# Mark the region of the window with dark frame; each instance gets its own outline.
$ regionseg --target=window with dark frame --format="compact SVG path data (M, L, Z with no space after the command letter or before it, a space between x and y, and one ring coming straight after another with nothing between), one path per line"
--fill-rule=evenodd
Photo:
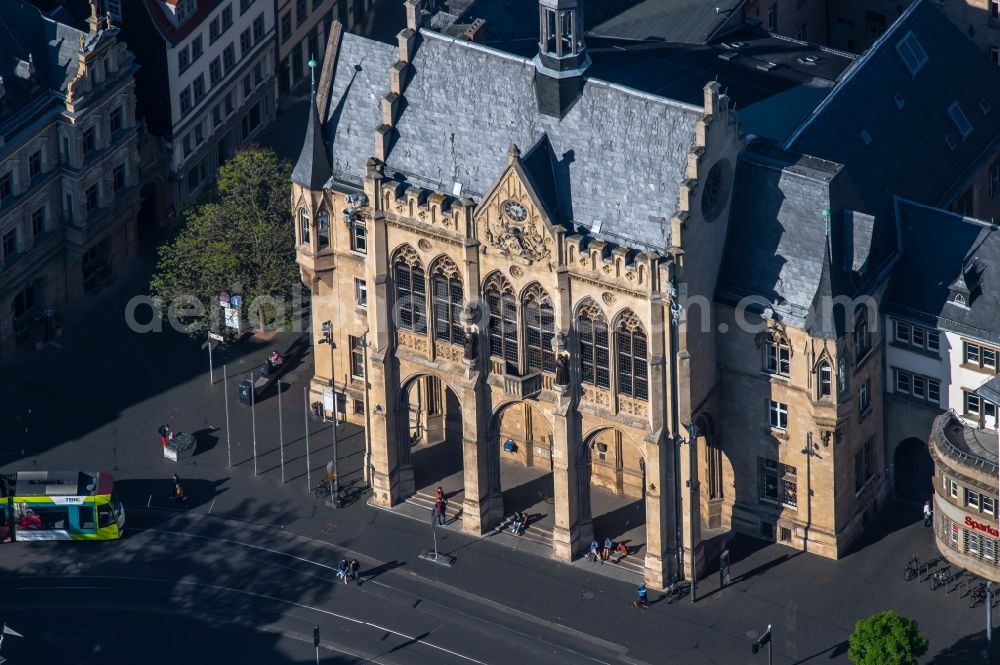
M222 79L222 68L221 57L218 56L211 61L209 69L210 76L209 79L211 85L215 85Z
M299 212L300 244L310 244L310 222L308 210L305 208L301 208Z
M113 168L113 184L114 192L117 193L125 188L125 167L123 163L118 165Z
M43 234L45 230L45 207L43 206L32 212L32 230L33 238L37 238Z
M84 154L88 155L96 150L96 129L92 126L85 129L83 134L84 150Z
M505 373L519 375L519 358L517 320L517 309L513 289L503 277L494 276L486 284L484 292L490 314L489 331L490 353L492 357L505 361Z
M124 125L124 112L123 105L120 105L113 109L110 115L110 124L111 132L115 133L123 129Z
M194 80L192 85L194 100L196 103L201 101L204 97L206 92L204 75L200 73Z
M99 201L98 192L98 185L95 183L86 190L86 209L88 213L98 208Z
M866 378L859 386L859 412L863 414L871 407L871 382L870 378Z
M637 316L627 309L620 317L616 329L618 394L642 400L648 399L648 379L647 340L645 332Z
M15 255L17 247L17 233L16 229L12 229L4 233L2 242L3 248L3 258L7 259Z
M421 334L426 334L426 279L422 265L412 248L406 248L410 251L400 253L394 261L395 291L395 308L398 329Z
M240 38L241 57L246 57L250 52L253 46L251 28L248 28L241 33Z
M462 283L457 266L451 260L441 260L435 264L432 276L432 285L434 309L435 339L453 344L460 345L464 340L464 332L459 317L464 301Z
M349 336L349 341L351 356L351 376L355 379L364 379L365 370L364 369L364 349L361 337Z
M871 342L867 316L863 310L857 316L855 322L854 339L857 357L857 362L861 362L871 349Z
M318 210L316 224L318 249L324 249L330 247L330 215L325 207Z
M260 42L263 39L265 31L265 23L264 14L262 13L255 18L252 24L253 35L255 44Z
M554 336L554 311L548 296L540 288L529 291L522 303L522 317L524 321L526 364L528 372L555 372L555 358L552 346L552 340Z
M822 361L819 366L817 371L818 385L818 396L821 398L829 398L832 394L832 384L833 380L832 373L832 368L828 362Z
M193 39L191 43L191 61L192 63L199 59L203 53L203 48L202 35L198 34Z
M769 424L772 429L783 431L787 430L788 420L788 405L774 400L769 400Z
M209 44L213 44L214 42L218 40L221 34L220 25L220 19L218 16L210 20L209 27Z
M577 317L577 337L580 345L581 377L582 383L605 389L610 389L610 340L608 323L602 312L595 303L592 302L580 310Z
M233 21L232 6L228 5L222 10L221 17L221 31L224 33L228 28L232 26Z
M769 458L759 457L760 497L762 501L781 504L793 508L797 507L797 471L795 467L781 463Z
M296 23L299 28L307 20L308 14L307 4L306 0L296 0Z
M36 149L29 157L29 177L33 178L37 176L41 173L41 151Z
M358 307L367 309L367 284L366 280L359 278L354 278L355 294L355 302Z
M9 171L0 176L0 203L2 203L12 195L12 176L10 171Z
M790 373L790 347L784 338L778 339L768 336L765 340L765 367L767 372L787 377Z
M230 43L225 48L223 52L223 62L225 71L227 74L234 68L236 60L235 53L235 47L234 43Z
M282 42L286 42L292 37L292 18L290 10L281 17L281 38Z

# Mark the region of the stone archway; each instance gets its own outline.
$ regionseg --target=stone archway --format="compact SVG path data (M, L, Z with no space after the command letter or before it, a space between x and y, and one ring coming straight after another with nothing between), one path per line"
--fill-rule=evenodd
M593 431L584 437L577 463L579 476L581 539L586 545L592 537L602 543L606 537L616 542L625 542L629 549L631 562L641 568L647 540L646 531L646 466L642 449L631 437L615 427L605 427Z
M894 486L896 494L901 498L917 501L924 501L932 497L933 491L934 464L928 449L927 443L915 437L911 437L900 442L897 446L894 453Z
M412 468L414 484L413 496L421 503L429 501L432 506L437 486L441 486L450 504L457 510L464 500L464 471L462 441L462 409L457 395L442 378L430 373L420 373L412 376L400 383L398 416L400 421L396 430L399 434L398 443L400 465ZM453 511L449 517L459 517Z
M504 403L495 412L492 421L491 431L494 435L499 456L499 479L503 502L503 513L507 518L519 511L527 513L531 519L531 530L551 532L554 521L554 485L552 456L553 436L552 423L538 407L526 401Z

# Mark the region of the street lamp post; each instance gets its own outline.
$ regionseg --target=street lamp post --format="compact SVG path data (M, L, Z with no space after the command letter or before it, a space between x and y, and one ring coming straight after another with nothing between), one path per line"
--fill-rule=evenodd
M323 339L319 342L328 344L330 348L331 386L333 400L331 429L332 433L333 476L333 486L331 490L331 504L335 509L340 507L340 491L338 461L338 447L337 430L338 404L335 381L335 346L332 333L332 321L326 321L322 323Z
M695 493L697 489L697 483L695 475L697 460L696 448L699 431L696 423L690 421L686 426L689 432L688 444L689 448L689 477L687 482L690 524L690 540L689 545L690 551L692 576L690 588L690 599L693 604L696 600L697 566L697 560L695 554L696 545L695 538L695 528L696 520L699 519L698 506L695 501Z
M808 552L808 542L811 526L811 458L818 455L814 449L812 433L808 432L806 436L806 447L801 452L806 455L807 505L807 514L806 525L804 530L803 551Z
M371 465L372 447L371 443L372 439L371 428L370 401L370 386L368 376L368 346L369 348L368 335L369 331L367 329L362 336L362 341L364 356L363 376L364 384L364 408L366 421L365 432L365 450L363 475L365 483L371 488L372 482Z

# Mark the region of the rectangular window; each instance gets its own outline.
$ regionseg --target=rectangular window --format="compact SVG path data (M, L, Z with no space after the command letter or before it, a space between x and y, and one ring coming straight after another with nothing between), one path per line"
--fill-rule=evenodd
M306 0L297 0L296 7L296 24L299 28L306 20L308 15L307 4Z
M760 499L769 502L779 503L793 508L797 506L797 475L795 467L778 462L772 459L764 458L759 458L760 490Z
M224 69L227 74L232 70L235 65L235 45L231 43L223 50L223 57Z
M33 178L41 173L41 151L39 150L32 153L29 157L29 177Z
M228 28L232 26L233 21L232 10L232 5L227 5L222 11L221 16L222 28L222 32L225 32Z
M241 57L246 57L251 50L253 45L251 28L248 28L241 33L240 38Z
M966 505L979 511L980 505L980 493L966 489Z
M11 172L7 172L0 176L0 203L2 203L12 195L12 179Z
M212 111L213 125L215 127L220 126L223 122L223 118L221 106L218 104L213 107Z
M968 391L963 392L964 398L964 412L966 415L979 416L981 413L981 401L979 396Z
M363 279L355 278L354 281L355 301L357 306L361 308L367 308L367 282Z
M988 347L982 347L982 366L985 368L996 369L997 365L997 352L995 349Z
M110 121L111 132L114 133L120 131L124 125L124 113L123 106L120 105L111 112Z
M192 51L191 61L192 63L200 58L203 53L203 46L202 37L200 33L194 37L191 43L191 53Z
M32 233L34 238L37 238L45 232L45 210L44 206L35 210L32 214Z
M190 54L187 45L186 45L180 49L178 53L178 68L180 73L184 73L190 65Z
M225 109L225 113L226 117L230 116L234 111L234 92L228 92L224 100Z
M210 21L209 28L209 43L212 44L217 41L220 36L221 32L220 27L220 18L217 16Z
M859 409L860 413L865 413L869 408L871 404L870 387L870 378L867 378L859 387Z
M899 321L895 321L895 338L897 341L909 344L911 340L911 328L909 324Z
M766 370L771 373L788 376L790 372L790 347L784 342L768 338L765 343L766 365Z
M195 143L199 147L205 140L204 124L203 121L197 124L194 129Z
M912 395L919 398L926 399L926 390L927 380L925 377L918 375L912 375L912 382L913 386L912 391Z
M915 77L916 75L928 59L926 53L917 39L913 32L908 32L896 45L897 52L910 74Z
M951 104L948 109L949 116L961 134L963 139L968 137L973 132L973 127L971 123L958 102L956 101Z
M192 105L190 88L186 87L180 94L180 106L181 114L184 115L190 112Z
M2 242L3 248L3 258L7 259L13 256L16 252L16 248L17 244L16 239L17 237L16 228L4 233Z
M909 373L901 370L897 370L896 377L896 392L909 394L912 390L912 375Z
M191 154L192 150L192 137L191 133L187 133L183 138L182 142L183 154L186 159Z
M927 332L927 349L933 351L939 351L939 334L937 331L929 330Z
M949 479L948 481L949 485L949 494L951 498L957 499L959 495L959 488L957 482L953 480Z
M195 103L199 102L204 98L206 90L205 87L205 80L203 74L199 74L194 80L192 85L194 98Z
M210 83L214 86L222 79L222 67L221 58L217 56L210 64L209 72L210 74Z
M94 127L89 127L83 132L84 150L85 155L92 153L96 150L96 131Z
M935 404L940 404L940 381L933 379L928 379L927 384L927 400Z
M256 0L240 0L240 15L244 14L253 4Z
M113 170L113 182L114 192L117 193L125 187L125 168L124 164L118 164Z
M349 341L351 352L351 374L352 378L360 379L364 379L364 350L362 340L360 337L349 336Z
M96 183L90 186L86 191L86 211L89 213L98 208L98 186Z
M259 86L263 81L263 63L259 61L255 65L253 70L254 82L255 86Z
M769 404L769 422L771 428L783 431L787 430L788 412L787 405L770 399Z
M975 556L979 554L981 550L981 539L979 534L975 532L964 530L966 535L966 548L969 554Z
M286 42L291 38L292 32L292 19L291 12L288 12L281 17L281 38L282 42Z
M365 255L367 252L367 230L363 223L353 223L351 226L351 250Z
M247 75L243 80L243 91L244 101L248 100L251 94L252 90L252 80L250 75Z
M263 39L265 31L265 23L264 14L262 13L257 17L255 18L252 25L254 40L255 44L260 42Z
M985 559L991 562L995 562L997 559L997 541L991 538L984 538L984 544L983 555Z
M925 329L917 326L914 326L912 330L912 345L922 349L925 348Z
M982 512L989 514L995 514L995 510L996 500L992 497L983 495L981 498L981 508Z

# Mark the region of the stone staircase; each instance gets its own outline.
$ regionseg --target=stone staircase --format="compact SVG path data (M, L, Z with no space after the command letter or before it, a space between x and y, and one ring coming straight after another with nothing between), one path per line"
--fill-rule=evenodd
M516 536L511 532L512 516L506 516L502 522L483 535L484 538L495 538L519 549L529 549L541 556L551 556L553 537L551 527L530 523L522 536ZM418 518L421 512L430 521L436 500L434 495L428 492L420 491L406 499L405 503L414 508ZM633 573L641 579L644 574L644 563L641 557L631 554L618 563L614 563L618 555L613 555L605 565ZM461 530L462 502L449 503L446 528ZM590 563L578 561L578 564L601 566L596 562ZM581 551L580 558L585 558L586 553Z

